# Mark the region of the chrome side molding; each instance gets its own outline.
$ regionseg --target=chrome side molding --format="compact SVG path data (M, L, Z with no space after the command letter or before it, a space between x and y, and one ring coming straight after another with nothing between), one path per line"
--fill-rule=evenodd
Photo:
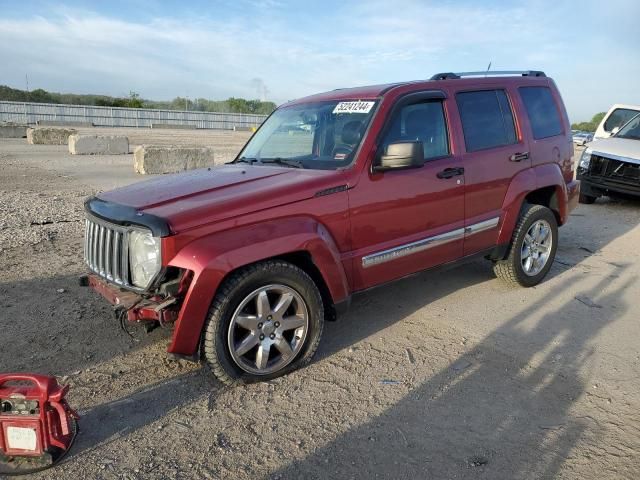
M495 217L463 228L459 228L448 232L378 252L362 257L362 267L366 268L400 258L444 244L453 241L460 240L468 236L495 228L499 223L500 217Z
M500 217L496 217L465 227L465 234L466 236L481 232L495 228L499 224Z

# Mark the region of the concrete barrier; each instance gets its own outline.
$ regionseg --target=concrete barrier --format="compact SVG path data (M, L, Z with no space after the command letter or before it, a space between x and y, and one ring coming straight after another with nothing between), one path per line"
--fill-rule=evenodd
M134 158L135 162L134 167L136 172L142 174L155 174L174 173L187 170L206 167L214 165L214 152L212 148L208 147L155 146L143 145L136 148L134 152Z
M76 134L69 136L68 143L70 153L76 155L109 154L113 155L118 154L129 154L129 142L127 136L116 136L84 135Z
M75 121L53 120L39 120L35 123L39 126L48 126L52 127L56 126L63 127L92 127L95 125L91 122L85 121Z
M7 124L2 124L0 127L0 138L22 138L26 137L26 132L28 127L23 125Z
M256 126L234 126L233 129L233 131L247 132L254 132L258 129L257 128Z
M178 129L193 130L199 128L195 125L174 124L158 123L152 123L151 126L152 129Z
M59 145L68 145L68 137L77 133L77 130L68 128L53 128L44 127L40 128L27 128L27 143L32 144Z

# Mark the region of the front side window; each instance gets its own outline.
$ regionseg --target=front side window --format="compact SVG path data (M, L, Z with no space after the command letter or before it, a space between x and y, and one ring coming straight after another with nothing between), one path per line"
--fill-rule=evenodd
M460 114L467 153L517 143L515 128L512 111L504 90L486 90L482 91L462 92L456 94L456 100Z
M623 126L626 123L632 118L640 112L636 110L619 108L614 110L604 123L604 131L611 132L614 128Z
M425 159L431 159L449 155L449 142L442 101L429 101L405 106L397 113L384 137L383 144L384 148L391 143L406 141L421 141L423 146Z
M547 87L520 87L519 92L524 104L531 126L534 139L541 139L558 135L563 134L562 122L550 89Z
M615 136L615 138L624 138L636 140L640 140L640 113L637 113L635 117L626 122L626 123L619 131Z
M326 102L309 103L280 108L269 117L244 148L237 160L259 164L277 163L311 169L332 169L348 166L353 160L375 109L376 101L330 101Z

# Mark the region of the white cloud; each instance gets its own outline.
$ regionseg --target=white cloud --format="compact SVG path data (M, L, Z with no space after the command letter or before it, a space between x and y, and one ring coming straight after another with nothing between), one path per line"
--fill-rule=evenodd
M292 15L293 7L280 0L241 0L224 19L204 17L159 18L143 21L115 19L93 12L61 7L44 16L18 19L0 19L0 82L22 87L27 72L32 86L51 90L104 93L122 95L133 89L148 98L165 99L180 95L220 98L231 96L254 97L267 92L277 102L338 87L430 77L436 71L484 69L491 60L494 69L531 68L546 70L558 80L572 116L581 118L617 100L617 95L633 102L639 62L638 43L629 16L640 9L635 3L619 0L615 11L606 10L607 21L617 26L616 30L598 26L595 1L581 5L582 17L577 23L573 5L541 1L494 6L461 3L402 1L390 14L388 1L376 0L355 4L346 2L331 6L317 18ZM599 77L607 77L608 90L598 89ZM615 86L606 72L617 71ZM597 74L588 64L597 58ZM588 92L588 104L582 92Z

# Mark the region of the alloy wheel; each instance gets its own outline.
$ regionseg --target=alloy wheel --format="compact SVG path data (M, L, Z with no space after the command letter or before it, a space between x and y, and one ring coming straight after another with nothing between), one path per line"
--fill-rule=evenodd
M233 314L229 327L227 339L230 353L235 363L246 372L259 375L267 375L278 371L293 361L303 346L309 326L309 316L307 306L301 295L293 289L284 285L270 284L254 291L245 297Z
M534 276L540 273L548 262L552 247L554 241L551 226L546 220L540 219L533 223L528 230L524 238L521 251L521 261L523 270L527 276Z

